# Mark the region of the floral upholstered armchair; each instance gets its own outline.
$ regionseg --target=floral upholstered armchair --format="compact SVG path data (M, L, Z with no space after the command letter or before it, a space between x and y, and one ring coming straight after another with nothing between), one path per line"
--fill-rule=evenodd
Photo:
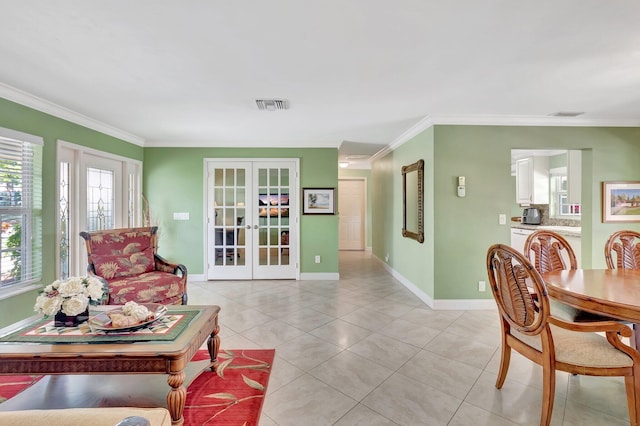
M108 304L124 305L127 301L134 301L138 303L187 304L187 271L185 265L170 263L157 254L157 226L149 227L116 229L79 233L86 243L88 258L88 273L104 278L108 284Z

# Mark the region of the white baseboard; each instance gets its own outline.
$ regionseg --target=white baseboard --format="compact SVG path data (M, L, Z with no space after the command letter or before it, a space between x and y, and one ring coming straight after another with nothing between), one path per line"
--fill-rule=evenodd
M389 273L428 306L434 310L475 310L496 309L496 305L493 299L434 299L419 288L409 280L396 271L389 265L381 259L374 255L373 258L380 262Z
M188 274L187 278L187 282L201 282L206 281L205 276L204 274Z
M336 281L340 279L339 273L300 273L300 280L317 280ZM205 274L188 274L188 282L201 282L206 281Z
M300 280L319 280L336 281L340 279L340 277L339 273L301 273L300 276Z
M433 308L435 310L490 310L492 309L497 311L497 306L493 298L491 299L436 299Z

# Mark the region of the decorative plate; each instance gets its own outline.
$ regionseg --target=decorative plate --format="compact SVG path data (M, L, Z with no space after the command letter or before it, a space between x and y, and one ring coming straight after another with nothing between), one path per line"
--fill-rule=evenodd
M163 316L167 312L167 308L165 305L154 303L150 303L146 304L139 304L146 307L149 311L153 313L153 317L150 318L137 324L124 327L113 327L111 320L108 314L115 313L124 314L122 308L106 311L92 317L88 320L90 327L95 330L100 330L108 332L111 331L116 331L120 332L131 331L147 326Z

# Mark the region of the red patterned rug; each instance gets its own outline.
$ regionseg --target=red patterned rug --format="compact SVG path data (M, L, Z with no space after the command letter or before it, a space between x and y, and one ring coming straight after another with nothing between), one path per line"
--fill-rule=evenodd
M276 350L248 350L221 350L218 357L219 363L217 374L208 370L199 375L188 387L184 414L185 426L202 426L206 425L227 426L257 426L266 392L274 356ZM24 376L0 376L0 403L12 397L38 381L42 376ZM200 350L192 360L196 361L208 359L208 351Z

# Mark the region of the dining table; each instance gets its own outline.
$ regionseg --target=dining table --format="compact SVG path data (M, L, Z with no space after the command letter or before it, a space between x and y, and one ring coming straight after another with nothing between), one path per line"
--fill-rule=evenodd
M542 274L550 297L575 308L589 312L602 315L632 323L635 331L640 330L640 270L618 269L577 269L554 271ZM638 341L635 334L630 344L638 349Z

